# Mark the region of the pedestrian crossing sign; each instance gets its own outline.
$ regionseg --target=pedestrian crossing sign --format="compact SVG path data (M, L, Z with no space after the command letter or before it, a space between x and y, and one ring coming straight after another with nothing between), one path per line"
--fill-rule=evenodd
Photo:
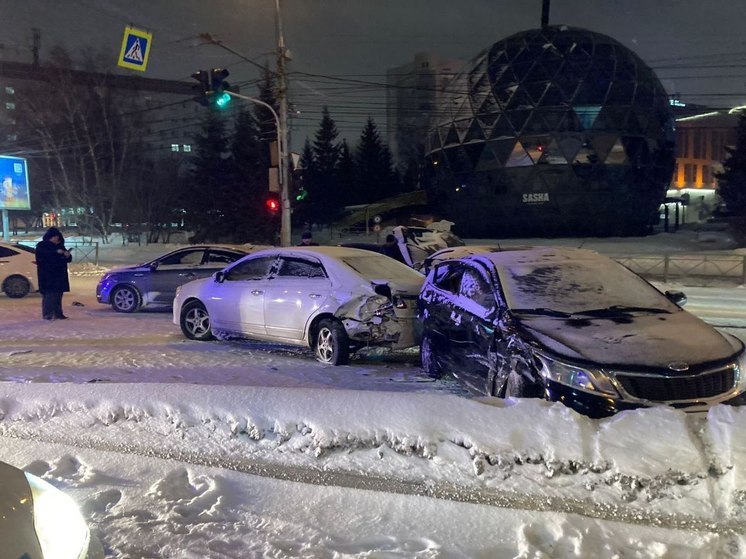
M119 59L117 64L122 67L145 72L152 41L152 34L129 26L125 28Z

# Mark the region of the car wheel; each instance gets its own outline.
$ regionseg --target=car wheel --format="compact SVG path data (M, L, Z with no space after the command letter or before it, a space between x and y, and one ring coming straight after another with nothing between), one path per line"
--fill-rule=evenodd
M129 286L121 286L114 290L111 296L111 305L115 311L125 313L132 313L138 310L141 304L141 296L136 288Z
M350 341L342 324L335 320L325 319L320 322L317 334L315 338L314 351L316 359L322 363L334 365L343 365L349 362Z
M10 298L21 298L27 295L30 290L30 283L24 276L12 276L7 278L3 285L3 292Z
M442 377L442 370L435 354L433 337L429 334L424 334L421 341L420 348L420 355L421 365L425 373L431 378L438 379Z
M209 314L204 305L199 301L189 301L182 309L180 317L180 326L182 331L187 338L200 341L206 341L214 339L211 329Z

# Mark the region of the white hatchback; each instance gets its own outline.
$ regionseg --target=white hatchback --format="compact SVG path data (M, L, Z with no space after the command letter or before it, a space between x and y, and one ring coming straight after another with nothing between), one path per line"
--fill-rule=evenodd
M403 264L382 254L347 247L294 247L262 250L242 258L211 277L190 282L178 288L173 304L173 320L189 339L204 340L240 337L311 347L318 361L335 365L347 364L351 352L367 345L382 346L399 349L419 344L416 301L425 276Z
M9 298L20 298L25 296L30 292L37 290L37 274L34 249L17 243L0 242L0 288Z

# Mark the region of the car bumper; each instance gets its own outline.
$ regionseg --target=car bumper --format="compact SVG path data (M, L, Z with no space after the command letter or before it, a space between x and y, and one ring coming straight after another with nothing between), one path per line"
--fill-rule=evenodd
M559 402L584 415L594 418L609 417L621 411L651 407L643 403L637 402L630 402L620 399L594 394L579 390L570 387L550 380L546 380L546 398L551 401ZM719 398L712 398L705 402L695 402L660 404L650 404L653 405L666 405L690 413L704 413L711 407L719 403L737 406L746 404L746 392L739 394L727 394Z

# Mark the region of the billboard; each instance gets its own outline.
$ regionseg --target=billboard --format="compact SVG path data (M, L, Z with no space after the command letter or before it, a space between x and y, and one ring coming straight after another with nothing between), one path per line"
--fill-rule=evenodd
M0 156L0 210L12 209L23 210L31 209L30 200L30 193L26 160L22 158L7 156Z

